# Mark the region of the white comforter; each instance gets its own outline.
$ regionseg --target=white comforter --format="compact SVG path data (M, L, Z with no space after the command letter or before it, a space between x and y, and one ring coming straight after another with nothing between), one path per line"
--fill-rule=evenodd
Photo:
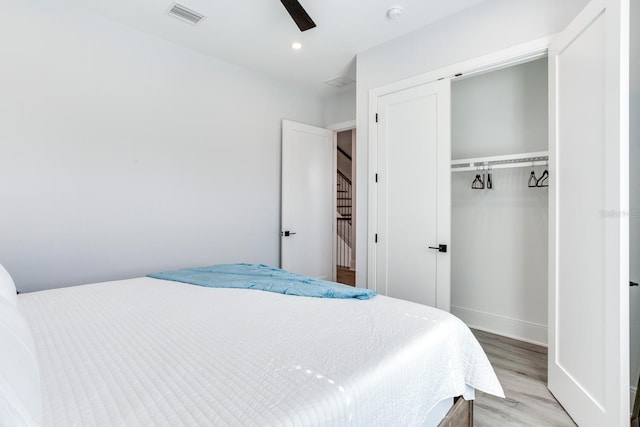
M19 295L19 305L34 334L43 382L45 426L280 426L326 425L379 426L421 425L428 411L442 399L463 394L472 399L474 388L502 396L502 390L483 351L467 327L455 317L440 310L382 296L367 300L332 300L283 295L254 290L214 289L148 278L141 278Z

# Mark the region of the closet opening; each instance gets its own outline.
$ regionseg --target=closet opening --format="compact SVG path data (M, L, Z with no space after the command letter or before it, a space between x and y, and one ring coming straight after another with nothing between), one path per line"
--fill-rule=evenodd
M451 312L460 318L472 328L547 347L549 224L549 188L554 178L548 174L548 72L547 57L542 57L531 61L453 79L451 89L452 151L451 196Z

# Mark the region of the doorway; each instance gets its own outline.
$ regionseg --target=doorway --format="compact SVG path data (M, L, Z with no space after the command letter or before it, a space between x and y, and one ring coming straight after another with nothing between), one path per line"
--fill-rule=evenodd
M547 346L548 272L549 185L555 182L556 176L548 176L548 62L546 56L531 61L466 77L462 76L452 81L452 153L451 312L476 329L540 345Z
M355 262L356 258L355 237L355 217L354 213L355 207L355 149L356 133L355 128L336 132L337 147L336 154L336 181L337 185L336 196L336 282L354 286L356 282Z

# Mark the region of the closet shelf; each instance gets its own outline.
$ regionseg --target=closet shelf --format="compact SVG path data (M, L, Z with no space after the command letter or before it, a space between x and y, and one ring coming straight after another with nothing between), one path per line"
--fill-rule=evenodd
M548 151L535 152L505 155L452 160L451 163L451 172L473 171L489 166L493 169L512 168L519 167L543 166L548 164Z

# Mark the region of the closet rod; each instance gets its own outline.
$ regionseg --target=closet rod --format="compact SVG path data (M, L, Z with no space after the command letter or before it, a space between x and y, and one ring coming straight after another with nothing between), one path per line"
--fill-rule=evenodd
M453 160L451 163L451 172L474 171L480 168L490 167L494 169L521 167L541 166L548 165L548 152L538 152L514 154L510 155L494 156L475 158Z

